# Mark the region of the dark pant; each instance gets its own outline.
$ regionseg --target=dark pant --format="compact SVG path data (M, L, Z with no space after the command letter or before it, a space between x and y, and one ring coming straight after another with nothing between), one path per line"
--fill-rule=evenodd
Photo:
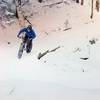
M26 44L26 51L27 53L31 52L32 48L32 39L28 38L29 37L25 35L24 40L23 38L23 43Z

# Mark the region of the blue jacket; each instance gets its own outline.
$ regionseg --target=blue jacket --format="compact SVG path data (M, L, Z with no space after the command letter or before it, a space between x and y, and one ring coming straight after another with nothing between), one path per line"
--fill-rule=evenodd
M26 36L28 36L28 38L30 38L34 39L36 36L35 32L33 31L35 30L30 31L29 32L27 28L23 28L23 30L22 28L18 34L18 38L19 37L21 33L25 32Z

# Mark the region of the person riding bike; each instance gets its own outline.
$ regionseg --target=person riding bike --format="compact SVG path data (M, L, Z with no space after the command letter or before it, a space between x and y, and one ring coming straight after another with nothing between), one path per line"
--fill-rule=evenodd
M33 30L31 25L28 25L28 27L21 29L17 36L18 38L22 38L22 40L24 44L24 49L26 45L26 52L29 53L31 52L32 48L32 41L36 36L35 32L33 31L35 30Z

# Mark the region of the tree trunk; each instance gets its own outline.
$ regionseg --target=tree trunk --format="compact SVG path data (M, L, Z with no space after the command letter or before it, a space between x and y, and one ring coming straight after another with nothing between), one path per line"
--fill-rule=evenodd
M84 4L84 0L81 0L81 5L83 5Z
M38 2L42 3L43 0L38 0Z
M16 18L19 18L18 9L19 4L18 1L20 0L15 0L16 9L16 13L15 14Z
M90 17L92 20L93 16L93 6L94 0L90 1L92 2L91 7L91 15Z
M79 3L79 0L76 0L76 3Z
M100 4L99 0L96 0L96 9L98 13L99 11Z
M18 14L17 8L16 7L16 11L15 15L17 19L19 19Z
M21 0L18 0L18 5L21 5Z
M23 13L21 9L21 5L18 3L22 3L20 1L22 0L15 0L16 6L16 17L18 18L19 24L22 28L23 27L25 26L25 21L23 17Z

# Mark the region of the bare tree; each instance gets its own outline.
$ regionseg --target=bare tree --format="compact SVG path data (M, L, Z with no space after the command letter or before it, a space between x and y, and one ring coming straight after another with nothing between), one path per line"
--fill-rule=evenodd
M96 0L96 8L97 12L99 12L100 2L99 0Z
M91 15L90 17L92 20L93 16L93 6L94 0L92 0L91 3Z
M81 0L81 5L83 5L84 4L84 0Z
M84 4L84 0L79 1L81 0L76 0L76 3L81 3L82 6Z
M16 9L16 13L15 14L16 18L19 18L18 12L19 0L13 0L15 1Z
M76 0L76 3L79 3L79 0Z
M21 5L21 0L18 0L18 4Z
M18 20L19 16L18 18L18 12L16 7L16 10L15 15Z
M38 2L42 3L43 0L38 0Z

